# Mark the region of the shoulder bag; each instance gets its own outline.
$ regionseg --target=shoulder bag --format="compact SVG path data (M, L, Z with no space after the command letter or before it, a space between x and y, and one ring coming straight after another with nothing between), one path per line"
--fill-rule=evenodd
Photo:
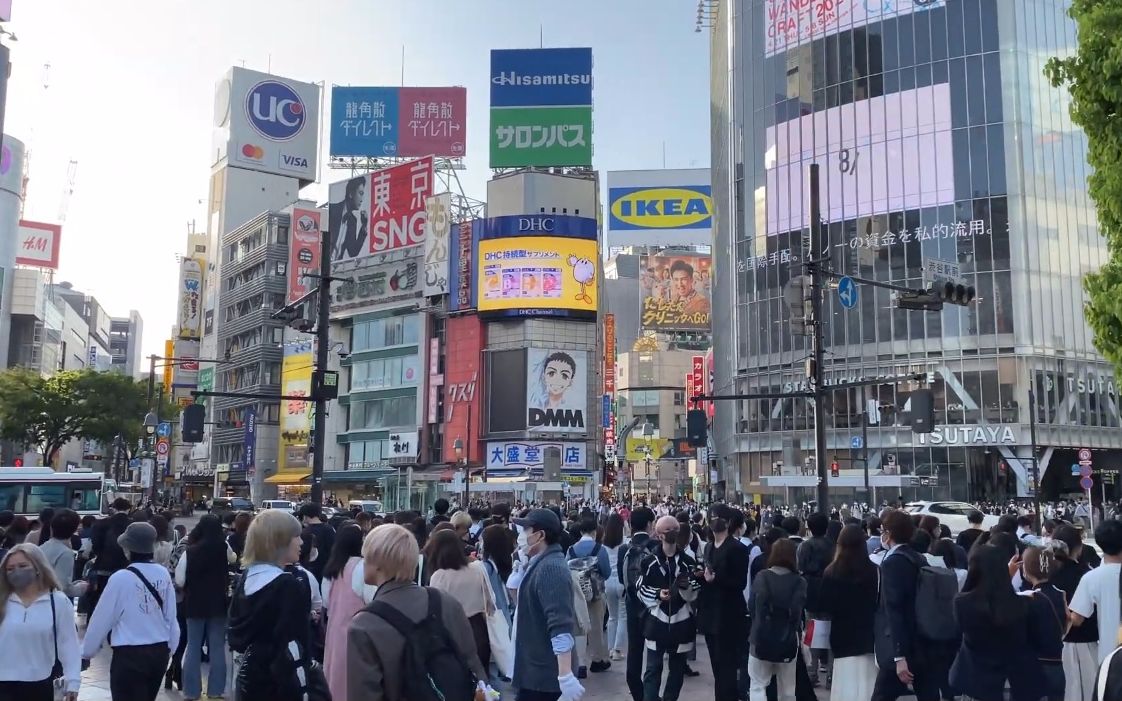
M54 648L54 661L51 672L50 678L52 682L52 691L54 701L64 701L66 693L66 681L64 677L64 673L58 652L58 645L57 616L54 595L57 590L52 589L49 591L52 619L52 632Z
M505 615L495 604L490 580L485 571L481 568L486 621L492 658L501 674L507 678L513 678L514 660L514 650L508 623Z

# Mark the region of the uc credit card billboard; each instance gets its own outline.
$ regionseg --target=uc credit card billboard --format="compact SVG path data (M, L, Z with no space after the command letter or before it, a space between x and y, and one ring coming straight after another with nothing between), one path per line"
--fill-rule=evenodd
M608 191L608 241L610 246L692 245L712 245L713 202L709 169L676 169L670 170L609 171L607 179Z

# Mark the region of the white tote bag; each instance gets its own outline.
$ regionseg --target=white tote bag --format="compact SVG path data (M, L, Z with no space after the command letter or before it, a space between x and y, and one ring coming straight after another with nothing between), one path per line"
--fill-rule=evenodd
M489 580L482 567L480 569L483 581L484 597L486 604L486 615L488 635L491 652L491 658L502 676L512 679L514 668L514 652L509 625L503 612L499 610L495 604Z

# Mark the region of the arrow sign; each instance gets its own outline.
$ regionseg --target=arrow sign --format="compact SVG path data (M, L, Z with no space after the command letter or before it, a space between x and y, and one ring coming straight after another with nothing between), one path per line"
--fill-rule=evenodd
M857 305L859 296L857 285L855 281L849 276L844 276L838 281L837 293L842 306L846 309L852 309Z

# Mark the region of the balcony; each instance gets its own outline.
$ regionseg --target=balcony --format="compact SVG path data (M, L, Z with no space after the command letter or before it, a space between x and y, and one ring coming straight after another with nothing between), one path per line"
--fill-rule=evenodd
M266 261L277 262L286 262L288 254L287 246L279 244L266 244L258 247L234 261L225 261L221 270L223 277L231 276ZM267 270L269 274L273 270Z
M257 308L238 318L222 321L219 326L219 338L224 341L251 330L268 326L276 326L280 323L269 318L274 310Z

